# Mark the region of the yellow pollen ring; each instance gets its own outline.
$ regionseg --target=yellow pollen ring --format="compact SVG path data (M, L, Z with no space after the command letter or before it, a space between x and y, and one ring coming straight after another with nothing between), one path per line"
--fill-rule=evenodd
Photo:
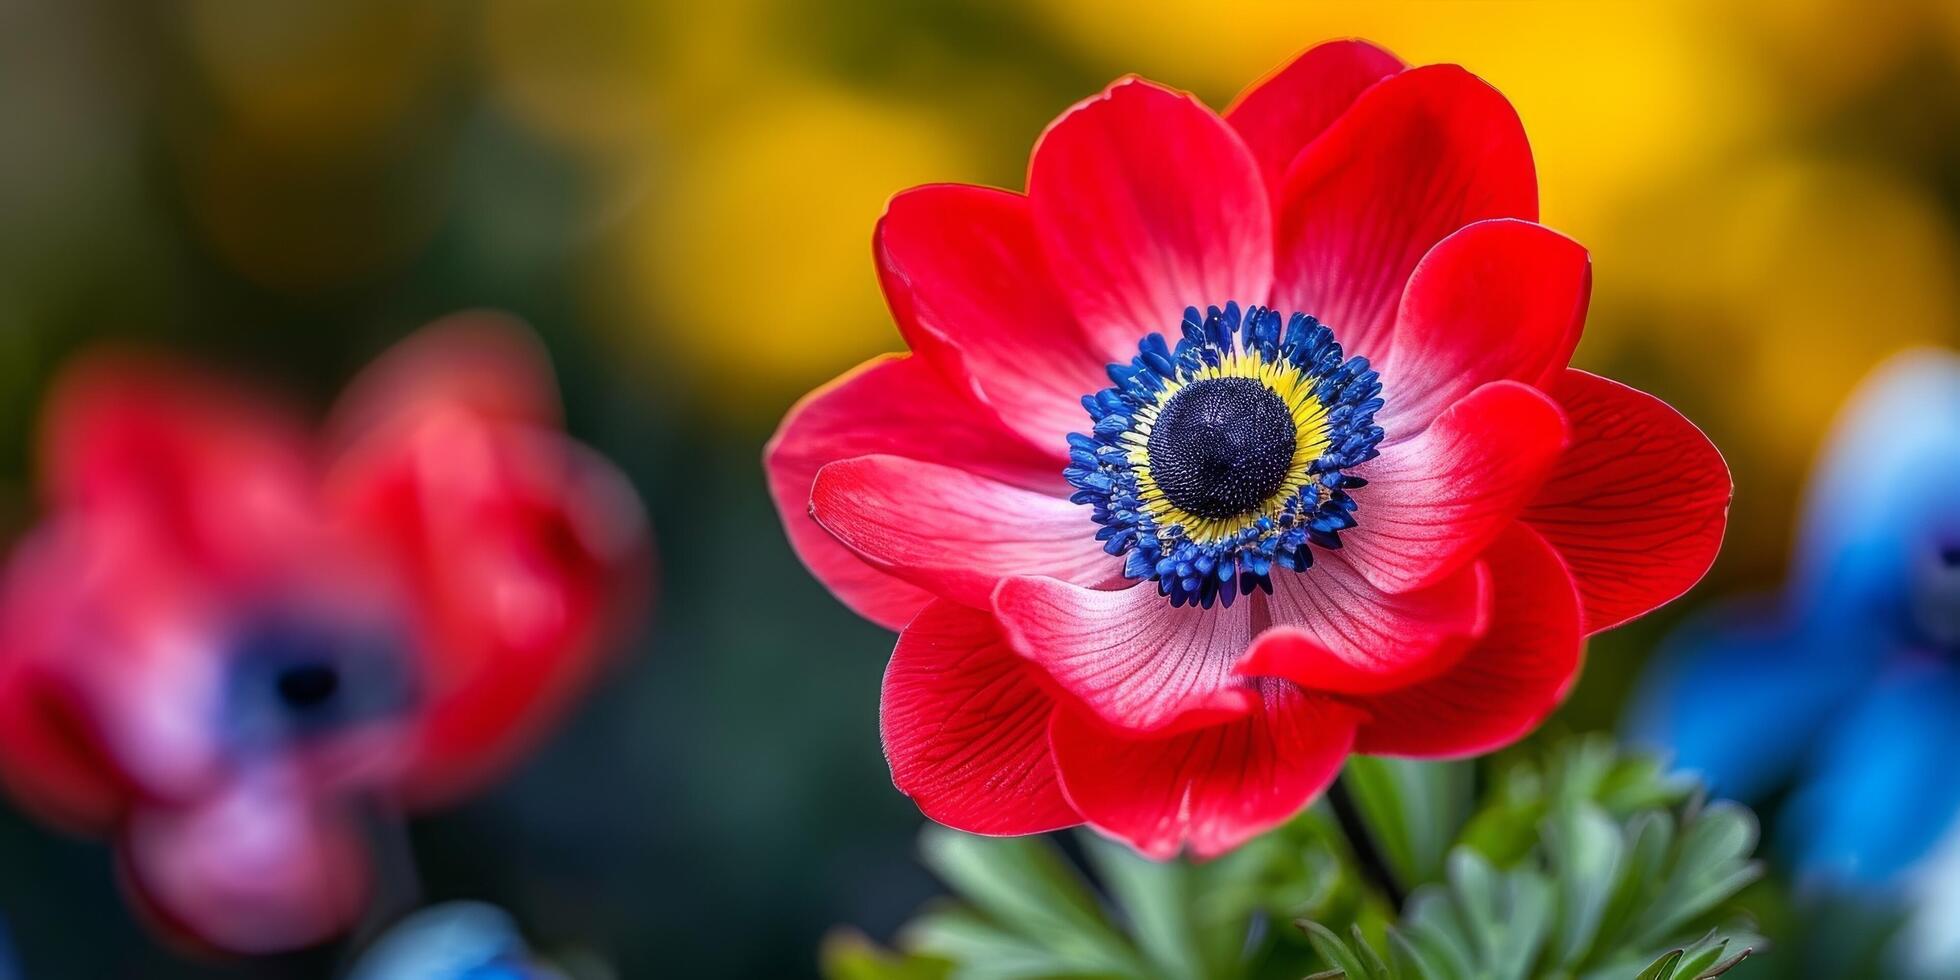
M1199 544L1210 544L1231 539L1262 517L1278 518L1289 502L1313 481L1308 467L1328 450L1327 410L1313 394L1313 382L1290 364L1269 362L1257 353L1235 352L1222 358L1217 366L1206 365L1187 379L1167 383L1152 405L1135 413L1133 426L1121 438L1137 482L1140 506L1159 528L1172 535L1180 534ZM1151 472L1147 442L1158 415L1171 398L1186 384L1221 378L1248 378L1260 382L1287 406L1294 426L1295 449L1287 474L1279 489L1251 511L1226 518L1209 518L1190 513L1171 502L1158 485Z

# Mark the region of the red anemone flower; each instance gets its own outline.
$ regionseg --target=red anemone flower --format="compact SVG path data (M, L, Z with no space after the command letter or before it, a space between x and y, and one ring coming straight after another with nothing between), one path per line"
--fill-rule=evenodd
M400 345L357 379L318 438L278 407L190 369L120 354L87 358L58 381L46 415L41 468L46 516L15 548L0 595L0 777L21 803L67 826L115 836L123 875L144 910L172 931L213 948L255 954L323 941L350 925L364 908L370 875L363 833L381 808L443 804L483 784L573 698L624 624L624 606L650 568L642 509L620 473L558 430L556 391L538 346L522 329L488 314L467 314L430 328Z
M1499 92L1456 66L1409 67L1365 42L1316 46L1248 90L1222 117L1189 96L1131 76L1062 114L1035 145L1025 192L936 184L898 194L876 230L874 252L884 292L911 353L873 360L808 397L791 411L766 454L771 486L796 551L843 602L901 633L883 684L882 732L895 783L932 819L980 834L1026 834L1084 822L1153 856L1219 853L1293 815L1330 782L1349 752L1428 757L1479 754L1519 738L1551 711L1576 677L1584 636L1637 617L1687 590L1713 561L1725 523L1731 481L1719 453L1693 425L1655 397L1566 366L1581 332L1591 281L1585 249L1539 224L1533 164L1519 119Z

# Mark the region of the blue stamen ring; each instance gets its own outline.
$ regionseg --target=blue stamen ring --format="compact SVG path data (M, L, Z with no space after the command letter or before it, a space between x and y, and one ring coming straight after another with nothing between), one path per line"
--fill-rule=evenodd
M1356 525L1356 501L1346 492L1366 484L1346 471L1376 456L1383 431L1373 420L1383 404L1380 379L1364 357L1346 357L1331 330L1311 316L1294 312L1282 328L1280 314L1260 305L1245 311L1229 301L1223 307L1187 308L1175 349L1155 332L1142 339L1136 358L1107 368L1113 385L1082 399L1093 423L1090 433L1069 435L1070 464L1063 474L1076 489L1072 501L1090 506L1106 551L1124 558L1123 575L1134 580L1153 578L1174 606L1225 604L1258 588L1270 594L1272 567L1304 572L1313 565L1312 547L1339 549L1339 532Z

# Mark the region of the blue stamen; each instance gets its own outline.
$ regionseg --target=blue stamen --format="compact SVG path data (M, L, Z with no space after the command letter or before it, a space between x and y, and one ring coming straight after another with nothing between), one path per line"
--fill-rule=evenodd
M1258 590L1270 595L1274 567L1302 573L1313 566L1312 548L1340 549L1340 532L1357 526L1357 503L1347 492L1368 482L1344 472L1376 457L1383 432L1374 417L1384 404L1380 379L1364 357L1347 357L1327 326L1300 312L1285 319L1269 308L1228 302L1222 307L1186 308L1174 347L1157 332L1143 337L1131 361L1107 366L1112 386L1081 398L1093 424L1090 434L1070 434L1067 479L1077 489L1070 501L1090 506L1106 551L1123 557L1123 576L1135 580L1154 578L1173 606L1225 604ZM1153 443L1180 442L1164 449L1165 459L1178 465L1182 499L1211 509L1202 516L1230 519L1229 509L1248 498L1233 481L1244 475L1256 488L1272 481L1271 441L1246 443L1247 431L1233 429L1237 416L1220 420L1219 412L1252 404L1236 393L1194 386L1199 371L1217 367L1236 352L1292 369L1325 410L1319 433L1295 433L1295 438L1320 437L1326 446L1309 467L1310 478L1272 514L1262 506L1243 508L1244 527L1215 541L1196 542L1178 525L1163 526L1143 504L1139 478L1124 440L1137 431L1139 415L1161 424ZM1196 390L1205 422L1174 419L1165 426L1164 407ZM1182 386L1169 400L1161 396L1173 382ZM1219 461L1251 467L1241 475Z

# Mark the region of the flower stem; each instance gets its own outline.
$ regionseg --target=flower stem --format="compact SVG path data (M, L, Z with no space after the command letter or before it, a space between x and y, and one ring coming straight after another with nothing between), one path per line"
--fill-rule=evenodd
M1345 772L1328 788L1327 798L1361 874L1385 899L1392 910L1399 914L1407 896L1362 817L1347 783L1348 778Z

